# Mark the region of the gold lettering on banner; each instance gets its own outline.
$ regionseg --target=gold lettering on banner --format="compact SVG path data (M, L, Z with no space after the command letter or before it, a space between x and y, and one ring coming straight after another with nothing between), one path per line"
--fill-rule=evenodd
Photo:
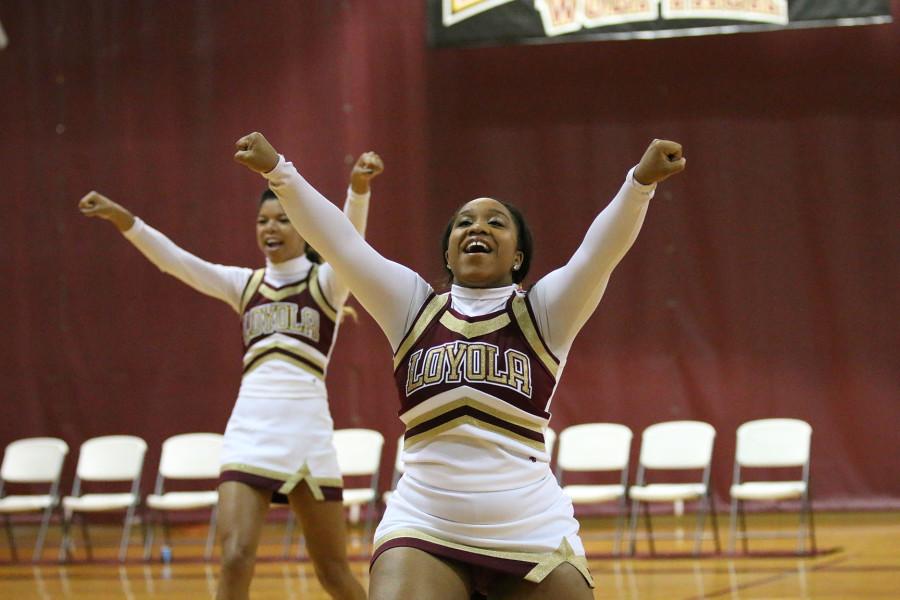
M545 34L549 37L577 31L581 29L643 21L655 21L659 15L659 0L535 0L535 8L541 16Z
M442 0L442 21L444 26L448 27L462 21L481 13L512 2L517 0Z
M551 37L574 32L582 29L637 22L655 21L659 19L710 19L787 24L789 19L787 0L534 0L534 8L540 15L545 35ZM444 26L448 27L476 15L509 3L515 0L442 0Z
M297 304L291 303L273 302L254 307L245 313L242 320L244 341L248 344L258 336L279 333L298 334L315 342L319 342L320 332L320 315L318 311L310 307L299 308Z
M579 17L581 6L584 0L539 0L534 3L539 10L547 12L550 20L554 27L564 26L579 21Z
M584 0L584 21L601 23L610 20L614 22L621 22L625 18L639 16L642 20L652 16L655 20L657 12L657 0Z
M789 23L788 0L661 0L661 15L665 19L719 19L756 22L763 22L783 25Z
M420 349L410 354L406 385L407 396L421 388L443 383L458 383L462 381L473 383L485 383L507 387L530 398L532 393L531 364L529 357L522 352L514 349L508 349L501 354L497 346L481 342L456 341L424 350Z

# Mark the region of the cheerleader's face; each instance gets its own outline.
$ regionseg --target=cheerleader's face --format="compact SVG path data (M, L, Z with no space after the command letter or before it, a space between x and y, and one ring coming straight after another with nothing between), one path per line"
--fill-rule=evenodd
M272 263L280 263L297 257L303 254L305 250L305 241L294 228L279 202L275 198L264 201L260 206L257 218L256 230L258 246L261 250Z
M453 283L467 287L482 288L506 286L513 283L512 274L514 267L523 261L523 253L518 249L518 234L515 222L508 209L496 200L489 198L478 198L467 203L458 212L452 224L445 258L453 276Z

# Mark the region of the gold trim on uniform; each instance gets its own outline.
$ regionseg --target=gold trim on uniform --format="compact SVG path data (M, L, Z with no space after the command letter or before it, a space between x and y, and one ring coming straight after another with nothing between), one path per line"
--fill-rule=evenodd
M408 438L404 438L404 450L418 444L432 440L447 431L461 425L466 424L504 436L540 452L546 452L546 446L544 442L526 437L501 426L481 420L477 416L465 414Z
M528 311L525 299L521 297L517 296L513 299L512 308L518 324L524 335L529 345L554 378L556 378L559 366L558 362L549 352L542 340Z
M567 539L563 538L562 543L554 552L544 555L542 559L524 578L529 581L540 582L545 578L557 567L563 563L568 563L575 567L585 578L591 589L595 587L593 579L589 571L586 556L575 554Z
M445 305L449 298L449 292L443 294L437 295L430 301L407 335L403 342L395 354L394 359L394 369L396 370L410 349L418 340L421 335L437 314Z
M256 344L250 348L244 356L243 365L246 366L258 356L270 350L277 349L283 351L310 362L324 371L327 362L324 357L320 357L320 353L316 352L310 352L306 349L298 345L290 344L283 342L275 342L277 343L263 345L261 344Z
M302 293L307 288L307 284L305 281L300 283L277 290L264 283L259 287L259 293L266 298L274 302L278 302L285 298Z
M260 284L261 283L265 273L265 269L256 269L248 280L241 297L240 306L240 313L244 312L249 301L255 293Z
M511 323L508 314L504 313L488 320L476 322L470 322L457 318L449 312L445 312L440 318L440 322L444 327L469 339L489 334L502 328Z
M279 494L289 495L300 482L306 481L314 498L320 501L325 499L321 487L332 487L343 488L342 478L319 478L311 476L307 462L294 474L285 473L241 463L229 463L221 466L220 472L229 471L238 471L285 482L278 490Z
M304 370L318 378L324 381L324 367L317 368L299 359L294 355L288 352L282 347L273 347L275 351L255 361L247 361L247 364L253 363L242 375L245 376L252 372L261 365L273 360L278 360L286 362Z
M317 275L318 266L314 265L309 275L309 287L311 295L314 300L323 313L334 323L337 319L337 313L330 305L325 298L320 286Z
M302 482L306 482L315 500L320 501L324 500L324 494L321 489L323 487L343 487L343 483L341 478L317 478L312 476L309 471L308 466L305 462L300 470L289 478L277 491L282 494L287 495L292 492L294 488Z
M282 481L289 479L291 475L287 473L272 470L243 463L227 463L220 466L220 472L229 471L237 471L244 472L269 478Z
M416 417L405 424L406 428L410 429L448 412L464 406L468 406L507 422L533 431L542 434L547 420L543 419L530 420L501 411L487 404L468 397L463 397L435 408Z
M447 541L410 528L403 528L391 532L375 541L373 550L374 554L381 545L398 538L414 538L441 546L486 557L532 563L536 563L534 568L525 575L524 580L539 583L557 567L564 562L571 564L580 572L590 586L594 588L594 581L589 571L586 556L576 555L567 539L563 538L559 547L552 552L519 552L490 550Z

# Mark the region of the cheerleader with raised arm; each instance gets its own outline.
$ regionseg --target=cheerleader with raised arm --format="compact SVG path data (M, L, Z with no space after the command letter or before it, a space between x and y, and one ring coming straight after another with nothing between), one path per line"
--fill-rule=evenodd
M239 139L234 159L266 177L295 226L329 262L384 331L394 351L394 368L405 432L404 471L375 535L369 590L371 599L467 600L475 591L493 598L589 599L593 587L572 506L551 472L542 433L548 422L551 399L575 336L598 305L612 271L636 239L657 184L686 167L680 144L654 139L610 203L592 221L580 246L565 265L542 277L526 291L521 285L530 269L532 238L518 209L486 196L464 204L450 219L442 240L443 259L453 282L448 293L438 293L417 273L378 254L356 233L347 218L313 188L258 132Z
M242 383L225 432L217 509L221 547L221 568L217 599L248 599L262 525L272 501L288 501L304 530L306 545L321 584L335 599L365 599L365 591L350 572L346 552L346 528L342 505L342 481L332 441L333 427L324 380L349 287L328 263L320 264L289 219L275 194L266 189L260 200L256 218L256 239L267 263L259 269L212 264L184 250L122 206L93 191L78 203L83 214L108 220L157 267L203 293L225 302L241 315L244 347ZM379 155L369 152L361 155L353 167L344 213L348 226L361 240L364 235L370 195L370 181L384 170Z

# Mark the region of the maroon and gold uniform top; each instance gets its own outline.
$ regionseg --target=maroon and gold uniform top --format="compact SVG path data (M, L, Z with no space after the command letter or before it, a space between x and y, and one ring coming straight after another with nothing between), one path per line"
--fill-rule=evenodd
M395 377L401 403L400 418L406 424L405 450L445 435L475 437L530 454L544 451L543 431L550 416L546 410L556 385L559 362L549 350L538 332L530 304L525 293L513 293L503 309L483 316L469 317L451 309L450 293L432 296L425 302L394 357Z
M283 361L298 367L320 379L324 379L337 328L337 317L335 309L326 300L319 286L317 275L318 265L313 265L305 279L278 287L272 287L263 281L265 269L255 270L243 292L241 302L244 347L243 372L245 377L262 365L274 360Z

